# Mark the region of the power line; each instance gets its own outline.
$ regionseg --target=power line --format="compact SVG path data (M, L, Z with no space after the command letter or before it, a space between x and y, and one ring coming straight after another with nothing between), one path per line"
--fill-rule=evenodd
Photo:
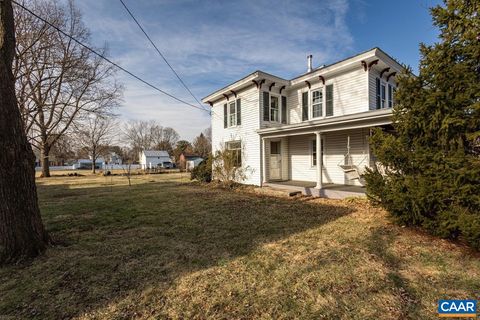
M109 63L114 66L141 82L159 92L171 98L188 106L207 112L210 112L203 108L192 104L173 95L161 89L147 81L141 78L130 71L119 65L106 57L102 54L86 45L72 36L68 34L62 30L45 19L39 16L35 13L21 4L14 0L12 0L12 4L13 3L29 13L56 30L65 36L69 38L78 44Z
M137 25L161 57L178 79L180 82L201 107L203 108L203 106L201 103L195 96L171 65L147 33L133 14L129 9L123 0L119 0L127 12Z

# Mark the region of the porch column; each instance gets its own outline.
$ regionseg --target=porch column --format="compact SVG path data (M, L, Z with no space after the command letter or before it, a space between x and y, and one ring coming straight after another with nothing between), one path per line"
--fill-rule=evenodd
M322 189L322 154L321 149L322 151L322 144L321 135L320 131L315 133L316 137L316 156L317 180L316 189Z
M262 175L261 180L262 178L262 184L266 183L267 182L266 175L266 139L264 138L262 138Z

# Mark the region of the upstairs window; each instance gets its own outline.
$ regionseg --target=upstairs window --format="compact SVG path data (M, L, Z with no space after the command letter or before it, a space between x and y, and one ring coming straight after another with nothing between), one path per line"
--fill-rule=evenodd
M270 121L274 122L278 122L279 120L279 98L280 97L271 95L270 98Z
M235 101L229 103L229 126L236 126L236 105Z
M274 95L267 92L263 92L263 121L268 122L280 122L286 125L287 109L287 100L285 96Z
M395 88L390 84L388 84L388 108L392 108L394 104L394 94Z
M315 118L320 117L322 116L323 102L323 93L322 88L318 90L312 91L312 117Z
M394 103L395 86L389 83L386 83L379 78L376 78L376 109L391 108L394 106L395 102Z
M382 82L381 85L381 107L382 109L386 107L386 87L385 83Z
M238 100L234 101L224 104L224 128L235 126L237 126L241 124L241 103L240 99L236 99Z

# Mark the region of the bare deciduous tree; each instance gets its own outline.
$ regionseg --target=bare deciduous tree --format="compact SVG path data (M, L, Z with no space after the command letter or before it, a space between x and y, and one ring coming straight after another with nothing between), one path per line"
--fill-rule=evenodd
M34 155L23 129L21 118L15 95L14 78L12 72L12 65L15 49L14 20L11 0L1 0L0 6L0 151L0 264L17 260L23 257L34 257L45 250L48 240L48 236L43 225L37 200L37 193L35 183Z
M143 150L156 149L165 150L171 153L175 144L176 144L179 139L179 134L172 128L168 127L164 128L155 121L154 120L146 121L132 120L125 125L124 132L124 142L128 144L133 151L138 157L139 152Z
M87 151L89 156L92 161L92 173L96 173L96 161L99 157L99 155L105 152L114 138L115 131L117 127L117 124L114 118L110 116L92 115L85 120L79 127L76 133L77 141L82 148Z
M17 36L19 40L16 47L16 60L14 64L14 73L16 81L17 99L22 115L26 132L32 144L41 151L42 176L50 176L49 159L50 152L55 143L77 123L92 113L103 114L110 112L111 108L117 106L123 88L114 79L115 68L105 61L60 32L33 17L27 12L18 7L15 11ZM44 1L27 1L26 5L41 16L76 39L84 43L89 43L90 35L82 20L81 14L70 0L65 6L59 0L46 0ZM104 48L101 53L106 54Z
M172 154L174 147L179 140L180 137L178 133L173 128L169 127L160 127L160 133L156 138L157 140L155 144L156 149L160 150L164 150L168 152L170 154Z

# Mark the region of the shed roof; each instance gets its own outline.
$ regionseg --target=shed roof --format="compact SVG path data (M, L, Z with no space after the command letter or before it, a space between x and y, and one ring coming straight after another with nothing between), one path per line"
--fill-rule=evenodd
M144 150L143 153L144 153L146 157L170 157L167 151L159 150Z

